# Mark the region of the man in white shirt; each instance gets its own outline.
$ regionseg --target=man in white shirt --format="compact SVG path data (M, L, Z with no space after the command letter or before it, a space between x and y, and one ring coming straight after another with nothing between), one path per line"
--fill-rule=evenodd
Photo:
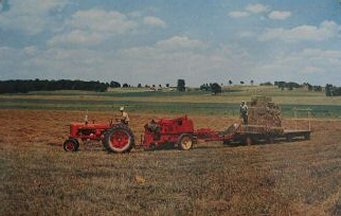
M123 111L125 110L124 107L120 107L121 116L120 121L125 124L128 125L130 120L127 112Z

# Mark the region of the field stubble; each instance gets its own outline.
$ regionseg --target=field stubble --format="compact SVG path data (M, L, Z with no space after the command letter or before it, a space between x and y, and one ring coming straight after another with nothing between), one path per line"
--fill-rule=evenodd
M73 154L63 152L61 145L68 133L68 122L83 120L84 113L65 111L1 110L0 116L2 127L0 131L0 162L1 174L0 215L34 214L45 215L103 214L108 215L262 215L341 215L341 149L340 145L341 121L316 120L312 122L313 130L311 141L306 141L268 145L225 147L219 143L200 143L191 151L166 150L147 152L135 148L129 155L107 154L98 144L96 148L86 148L81 145L81 151ZM190 116L194 121L197 128L204 127L222 129L239 119L234 118L213 116ZM132 126L137 138L142 133L143 125L158 115L131 113ZM89 117L98 121L106 121L112 117L112 113L98 112L90 112ZM283 125L290 128L296 124L288 119Z

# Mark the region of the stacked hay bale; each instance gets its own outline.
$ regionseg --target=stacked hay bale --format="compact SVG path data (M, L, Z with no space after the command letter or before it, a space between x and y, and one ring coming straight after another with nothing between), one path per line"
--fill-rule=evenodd
M277 104L273 103L271 98L270 97L258 96L259 97L254 97L252 98L250 103L248 103L249 111L248 122L249 126L247 127L251 128L256 131L260 132L264 132L266 129L268 133L270 129L273 132L279 133L283 132L283 130L281 126L281 113L280 108Z

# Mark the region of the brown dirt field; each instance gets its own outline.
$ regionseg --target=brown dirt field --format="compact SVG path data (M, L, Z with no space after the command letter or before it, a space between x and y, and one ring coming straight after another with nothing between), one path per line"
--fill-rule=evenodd
M123 155L106 153L99 145L95 147L81 145L81 150L76 153L65 153L60 146L68 135L68 124L73 121L83 121L84 112L20 110L1 110L0 115L1 122L0 139L0 215L176 215L341 215L341 122L332 120L313 120L312 125L313 132L310 141L305 141L248 146L228 147L218 143L199 143L193 150L186 152L175 150L163 150L151 152L138 149ZM196 128L205 127L222 129L238 120L230 117L206 116L189 116L194 120ZM131 113L132 125L136 137L140 137L144 124L152 118L157 118L157 115ZM113 113L97 112L89 112L89 118L98 121L107 121ZM282 123L287 127L293 128L296 124L291 120L286 120ZM306 127L307 123L298 123L297 127Z

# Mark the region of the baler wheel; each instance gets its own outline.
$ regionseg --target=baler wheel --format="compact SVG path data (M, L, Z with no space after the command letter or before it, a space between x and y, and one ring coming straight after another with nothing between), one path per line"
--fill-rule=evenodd
M193 146L193 138L192 136L188 134L185 134L181 136L179 140L178 147L181 150L190 150Z
M133 147L135 143L134 136L132 130L127 126L123 124L115 124L117 125L113 125L113 127L106 132L105 135L103 144L105 148L108 152L121 153L125 153L130 151Z
M63 149L67 152L73 152L78 151L79 147L79 142L75 139L68 139L64 142L63 147Z

